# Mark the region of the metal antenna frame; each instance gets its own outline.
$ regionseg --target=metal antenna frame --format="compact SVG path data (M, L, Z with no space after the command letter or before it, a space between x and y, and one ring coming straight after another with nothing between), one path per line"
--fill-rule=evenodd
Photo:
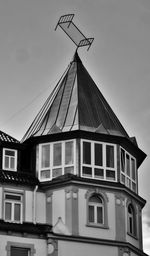
M68 36L74 43L77 47L77 50L79 47L88 46L88 51L93 42L94 38L88 38L83 35L83 34L76 25L72 21L75 15L73 14L68 14L66 15L61 16L55 28L55 32L58 26L68 35ZM77 36L74 36L72 32L77 33Z

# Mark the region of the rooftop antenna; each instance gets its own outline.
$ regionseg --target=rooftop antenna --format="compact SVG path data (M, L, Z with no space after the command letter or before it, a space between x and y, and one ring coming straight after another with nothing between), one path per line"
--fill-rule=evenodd
M88 46L88 50L87 48L88 51L90 47L93 42L94 38L89 38L85 37L81 31L79 29L73 22L74 14L68 14L60 17L58 22L55 28L55 30L56 30L58 26L63 30L74 43L77 47L77 50L79 47Z

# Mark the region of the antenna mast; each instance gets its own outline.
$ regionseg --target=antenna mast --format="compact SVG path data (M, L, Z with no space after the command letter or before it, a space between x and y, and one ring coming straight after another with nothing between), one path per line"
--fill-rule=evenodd
M79 29L73 22L74 14L69 14L61 16L56 26L55 30L56 30L58 26L63 30L74 43L77 47L77 50L79 47L88 46L88 51L91 46L91 45L93 42L94 38L89 38L85 37L81 31Z

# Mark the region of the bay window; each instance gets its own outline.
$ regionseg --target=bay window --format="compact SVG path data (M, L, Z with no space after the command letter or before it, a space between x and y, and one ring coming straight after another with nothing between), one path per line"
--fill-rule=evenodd
M65 141L49 143L41 144L39 147L39 179L42 181L50 180L56 177L63 175L67 173L75 173L75 140L68 140L70 141Z
M137 188L136 169L136 159L126 151L122 148L120 148L120 160L121 178L121 183L122 183L128 187L135 192L136 192Z
M81 158L81 164L82 162L81 171L81 176L84 177L96 179L107 180L112 181L116 181L116 149L115 145L99 142L84 140L82 140L81 145L81 153L82 151Z

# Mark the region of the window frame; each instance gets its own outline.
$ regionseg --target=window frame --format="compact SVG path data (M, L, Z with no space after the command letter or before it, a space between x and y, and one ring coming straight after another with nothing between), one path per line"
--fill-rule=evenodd
M7 256L11 256L11 249L12 247L19 248L28 249L29 251L29 256L34 256L36 252L35 247L34 249L34 244L23 243L15 242L8 241L6 246Z
M127 207L127 234L131 236L136 239L137 239L137 225L138 227L137 218L137 212L135 207L133 203L132 202L128 202ZM129 207L131 207L132 211L132 213L129 213ZM130 224L132 225L132 230L131 232ZM130 223L130 219L133 222L131 223Z
M108 198L105 192L98 189L91 191L87 191L85 195L86 201L86 211L87 215L86 226L88 227L99 228L106 229L110 228L108 226ZM95 222L97 221L93 222L90 222L89 219L89 206L91 205L89 201L91 197L92 197L94 196L98 197L102 201L103 215L103 222L101 223ZM95 206L98 206L97 202L96 204L95 202ZM97 209L97 207L94 208Z
M137 176L137 163L136 158L127 151L122 147L120 147L120 182L133 191L133 192L137 193L137 187L138 183ZM122 155L121 151L123 150L124 152L124 158L125 160L124 171L122 171ZM135 176L135 181L132 177L132 160L134 160ZM127 163L126 156L129 156L129 166L130 170L128 170L127 165L128 167ZM125 181L125 182L122 181L122 177L124 177ZM135 189L134 190L133 184L135 185ZM128 176L128 171L131 174L129 175Z
M16 149L4 148L3 149L3 161L2 166L4 170L15 171L17 171L17 150ZM10 156L6 154L6 151L9 151L14 152L14 156ZM10 162L13 157L14 161L14 168L11 168L11 166ZM9 160L8 159L9 165L9 167L6 167L5 160L7 156Z
M9 190L4 190L3 195L3 217L4 221L12 223L22 223L24 219L24 195L23 191ZM20 220L15 220L15 205L16 205L19 204L20 206ZM10 203L11 204L10 215L11 213L11 218L9 219L6 218L6 203ZM20 200L10 199L6 199L6 195L15 196L20 197Z
M88 140L86 139L81 139L81 164L80 162L81 170L81 177L93 179L109 181L116 182L117 180L117 149L116 144L103 142L99 141ZM91 164L87 164L83 163L83 143L86 142L87 142L91 144ZM109 167L107 166L106 151L106 147L108 146L112 146L114 150L114 157L113 161L114 163L114 167ZM103 164L101 166L95 164L95 145L97 144L102 145L102 160ZM83 167L88 167L92 169L92 174L91 176L85 175L83 173ZM103 169L103 178L100 177L96 177L96 174L95 176L94 172L96 168L101 169ZM106 176L107 170L109 171L113 171L115 175L115 179L111 179L107 178L107 174Z
M74 139L69 139L71 140L67 140L51 142L39 144L39 157L38 172L38 176L39 180L43 182L44 181L52 180L54 178L58 177L59 175L55 177L53 177L53 171L57 169L62 169L62 171L61 175L65 174L65 168L70 167L70 168L73 167L73 174L76 174L76 140ZM49 157L50 155L50 162L48 167L42 167L42 147L48 145L50 150ZM66 163L66 154L65 156L66 149L66 145L68 142L72 142L73 144L73 163L67 164ZM54 165L54 146L58 144L61 144L61 160L62 160L60 165ZM41 172L46 170L49 171L50 175L48 178L41 178Z
M103 199L100 195L94 194L89 198L88 203L88 221L89 225L97 225L95 226L100 225L100 226L102 225L103 227L104 223L104 204ZM98 208L101 208L102 212L102 220L101 224L99 221L98 223L98 216L97 211L98 213ZM93 208L94 215L93 218L94 216L94 221L90 221L90 206L94 207ZM89 200L93 197L100 199L98 200L101 201L99 200L103 201L101 203L99 202L92 202Z

